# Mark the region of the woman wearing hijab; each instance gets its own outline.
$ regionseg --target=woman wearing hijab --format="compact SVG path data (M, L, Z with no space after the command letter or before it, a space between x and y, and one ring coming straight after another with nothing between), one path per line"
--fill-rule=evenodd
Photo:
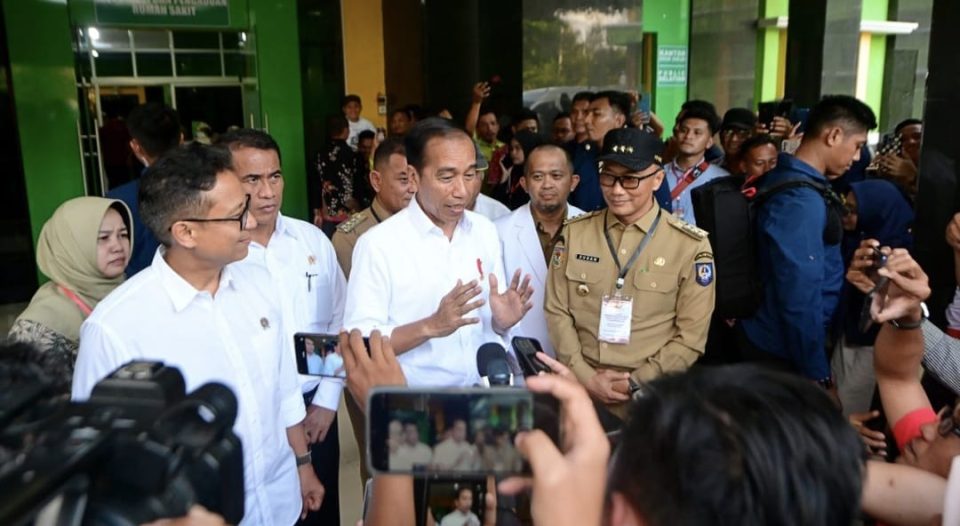
M31 344L35 349L34 361L42 366L61 390L69 392L79 341L79 327L96 305L124 280L124 272L132 251L131 213L123 201L94 197L80 197L64 202L44 225L38 240L36 254L39 270L51 280L38 289L27 308L19 315L9 333L11 339Z
M493 197L506 205L512 211L529 202L529 196L519 183L524 174L525 162L530 153L535 148L545 143L542 137L535 133L527 130L521 130L510 140L508 153L512 166L508 168L503 166L505 176L502 183L498 186Z
M854 251L864 239L877 239L883 247L912 249L913 238L911 229L914 219L913 208L895 184L883 179L869 179L851 184L845 198L843 256L847 268ZM865 331L861 330L861 313L867 297L849 283L845 283L839 311L843 317L838 348L833 357L832 366L845 414L866 412L870 407L875 385L873 370L873 345L880 327L874 325Z

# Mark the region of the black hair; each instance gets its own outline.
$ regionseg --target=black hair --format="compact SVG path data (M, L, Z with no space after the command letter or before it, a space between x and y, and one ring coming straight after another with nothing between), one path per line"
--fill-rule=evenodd
M569 112L559 112L553 119L554 124L558 120L566 118L567 119L571 119L571 116Z
M759 147L767 145L770 145L779 150L777 142L768 134L762 134L754 135L748 138L741 143L739 151L741 157L745 156L746 152Z
M539 129L539 115L535 112L527 108L523 108L513 115L512 125L515 125L521 122L528 120L532 120L536 121Z
M209 208L209 203L205 203L204 194L216 186L217 174L232 168L231 157L229 151L219 146L208 146L194 142L170 151L147 169L141 179L139 194L140 215L144 223L165 246L170 246L172 242L170 230L173 223L183 217L195 217L203 215Z
M389 117L391 118L397 114L404 114L407 118L412 120L411 112L408 106L401 107L395 108L390 112Z
M574 173L573 163L569 153L565 148L551 143L544 143L536 146L528 152L525 151L524 176L529 175L531 165L529 162L530 157L535 153L541 151L554 151L562 153L565 161L565 164L570 174Z
M622 494L633 509L651 526L724 525L850 525L858 513L866 452L856 432L825 393L809 380L747 364L696 370L660 378L645 386L646 394L633 403L610 469L608 492Z
M354 94L348 94L342 98L341 108L345 106L351 102L355 102L362 107L362 103L361 99L358 95Z
M388 163L390 156L394 155L394 154L406 156L406 149L402 140L395 138L388 138L379 144L374 153L373 158L373 162L375 169Z
M466 132L455 125L452 121L438 117L431 117L417 122L404 137L404 142L408 163L419 172L423 169L427 145L433 138L450 138L461 137L470 139Z
M681 112L691 109L695 108L699 108L710 112L716 115L718 113L714 104L708 101L700 99L691 99L684 102L681 106Z
M335 114L328 116L326 121L327 133L328 138L332 138L341 134L349 128L349 124L345 116L341 114Z
M127 128L132 138L136 140L149 156L156 158L177 147L180 143L182 133L178 114L176 110L166 105L156 102L151 102L136 107L132 110L127 119Z
M811 110L806 121L804 139L814 139L826 128L833 125L839 125L846 132L860 133L877 128L877 123L875 115L869 106L854 97L846 95L826 95Z
M585 101L589 102L593 100L594 92L588 91L582 91L576 93L572 99L571 104L573 104L581 101Z
M612 90L607 90L594 93L590 99L591 103L600 99L606 99L611 107L611 108L625 116L629 116L631 108L631 103L629 95L624 92Z
M478 119L484 115L489 114L493 114L495 118L499 118L499 116L492 106L485 105L480 108L478 115Z
M470 491L471 493L471 498L474 494L473 490L470 486L464 485L458 488L456 492L456 500L460 499L463 492L466 491Z
M898 123L894 129L894 134L899 135L902 129L908 126L915 125L923 125L922 120L914 118L908 118Z
M278 161L282 161L280 149L274 138L264 131L248 128L242 128L229 131L219 137L215 144L232 151L244 148L250 148L267 151L273 150L277 155Z
M366 129L359 132L357 136L358 142L364 140L369 139L371 140L375 138L375 132L372 130Z
M704 106L696 105L683 110L680 116L677 121L678 126L688 119L697 119L704 120L707 124L710 131L711 135L715 134L720 125L720 121L719 117L715 112L711 111Z

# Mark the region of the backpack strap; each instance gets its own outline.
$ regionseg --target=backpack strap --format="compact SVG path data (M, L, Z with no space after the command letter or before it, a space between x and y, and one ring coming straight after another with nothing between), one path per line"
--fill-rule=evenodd
M842 201L830 187L819 182L808 179L794 179L782 182L770 187L757 192L751 200L754 206L760 206L770 199L776 194L794 188L800 188L805 187L810 188L816 191L830 204L841 205Z

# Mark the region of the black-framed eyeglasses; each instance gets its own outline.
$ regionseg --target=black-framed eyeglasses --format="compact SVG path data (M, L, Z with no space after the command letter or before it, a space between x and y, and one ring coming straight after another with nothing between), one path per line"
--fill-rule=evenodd
M251 196L250 194L246 194L244 206L241 212L238 216L222 218L188 218L180 219L179 221L202 222L228 222L235 221L239 222L241 231L245 229L249 215Z
M949 405L942 408L938 415L938 432L940 436L946 438L952 433L958 437L960 437L960 421L956 417L956 413L957 403L952 406Z
M612 187L619 183L622 188L626 190L632 190L638 188L642 181L655 175L663 170L657 170L652 173L644 176L634 176L632 175L618 176L605 172L601 172L599 175L599 182L601 186L608 187Z

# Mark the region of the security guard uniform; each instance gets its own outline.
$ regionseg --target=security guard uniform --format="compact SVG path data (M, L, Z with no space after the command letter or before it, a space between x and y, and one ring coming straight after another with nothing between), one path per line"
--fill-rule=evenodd
M353 251L359 237L364 233L392 215L383 208L375 197L370 207L356 213L338 226L332 238L332 242L341 268L348 279L350 274Z
M568 365L583 384L601 369L625 371L640 385L667 372L685 370L702 355L714 305L714 275L713 256L706 232L665 212L652 197L652 209L634 224L624 225L606 208L566 221L562 238L555 248L549 264L545 308L549 333L559 359ZM626 342L614 343L600 340L601 312L604 302L615 296L632 299L632 314L628 311L629 337ZM649 158L640 170L658 161L659 141L654 145L636 130L613 130L605 139L604 151ZM624 403L609 409L623 417ZM616 156L606 155L599 159L615 163ZM627 267L618 290L617 285L622 267Z

